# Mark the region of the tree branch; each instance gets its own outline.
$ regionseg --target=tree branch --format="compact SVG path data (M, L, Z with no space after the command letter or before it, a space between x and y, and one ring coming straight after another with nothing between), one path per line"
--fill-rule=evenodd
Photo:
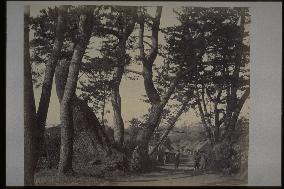
M151 48L153 48L152 44L151 44L148 42L144 40L143 42L149 46Z
M169 86L168 90L161 98L162 104L166 104L170 98L170 97L174 91L179 80L183 77L194 70L192 69L195 69L196 65L195 59L193 63L186 71L183 71L181 68L177 73L175 77L174 77Z
M179 110L174 118L170 121L168 126L166 130L159 141L154 148L150 151L149 155L151 155L155 152L158 147L162 145L170 132L174 127L176 122L177 122L178 119L182 114L186 108L190 99L190 96L187 96L186 100L182 103L182 107Z
M237 121L242 108L244 104L250 93L250 88L247 88L243 95L242 96L239 100L239 102L237 104L236 108L235 108L231 119L228 125L226 126L225 131L222 137L222 139L225 139L230 133L232 131L236 128L235 127Z
M140 26L139 33L139 42L138 40L140 52L140 57L142 61L143 65L143 70L144 84L147 96L151 104L159 104L161 100L158 92L154 85L153 78L152 67L154 60L154 59L150 61L145 56L143 40L144 34L144 23L145 21L141 12L141 9L138 13L138 17L139 17L138 21ZM154 33L154 37L157 38L158 38L158 31L152 31L152 34ZM153 30L157 29L154 27L159 27L159 24L154 24L156 25L152 27L152 30ZM157 47L155 48L158 48L158 45L156 44ZM157 12L159 9L158 7Z
M128 68L125 68L125 71L137 74L143 76L143 72L136 71Z
M100 26L96 28L96 32L98 32L100 34L110 34L116 36L118 39L120 36L119 31L115 30L112 28L101 26L100 28Z

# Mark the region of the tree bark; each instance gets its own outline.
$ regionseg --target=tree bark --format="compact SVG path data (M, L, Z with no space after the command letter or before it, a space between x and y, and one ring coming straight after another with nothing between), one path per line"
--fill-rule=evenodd
M139 23L140 27L139 32L139 42L138 40L140 52L140 57L142 61L143 67L143 74L145 90L148 98L152 105L153 104L157 104L161 102L160 96L154 85L153 81L152 77L153 79L152 67L158 52L158 36L160 21L161 13L162 9L161 7L157 7L156 14L155 18L153 20L152 31L152 35L151 39L152 43L151 47L150 54L147 58L144 51L143 36L144 38L144 20L142 15L139 16Z
M157 7L155 18L153 20L152 31L152 35L151 39L152 41L152 45L149 56L147 58L144 51L143 39L144 35L144 19L142 15L139 15L139 23L140 27L139 32L139 42L140 56L142 61L143 67L143 71L144 85L147 96L152 106L150 111L148 120L146 122L146 127L142 133L141 137L142 141L141 140L141 145L145 145L147 146L152 134L159 123L160 117L162 112L165 105L160 103L161 102L161 98L156 89L154 85L153 79L152 70L153 63L157 55L158 51L158 34L160 22L162 7Z
M239 115L243 106L245 102L249 96L250 92L250 91L249 87L244 93L237 104L236 108L235 108L233 113L232 116L232 117L229 123L229 126L226 127L223 135L222 136L222 140L229 139L230 134L233 132L237 123Z
M208 97L211 102L209 103L213 102L213 107L214 121L214 125L211 123L212 128L214 129L212 135L213 133L213 138L215 143L218 143L219 141L220 130L220 126L222 122L220 119L219 114L220 113L218 109L218 102L220 101L221 93L222 95L222 91L218 86L216 87L215 87L217 94L216 98L213 98L209 92L208 89L205 90ZM205 102L203 99L203 103L205 106ZM204 83L203 86L204 87L205 87ZM204 97L203 98L204 100Z
M122 77L124 73L125 60L126 46L126 37L124 33L122 33L122 37L119 40L119 49L120 53L118 59L119 61L117 67L114 68L113 85L111 92L111 99L114 115L113 119L114 119L115 130L114 137L116 142L121 146L123 145L124 139L124 124L123 119L121 113L121 98L119 90L120 85Z
M85 9L83 13L80 15L79 24L79 37L80 43L76 44L71 61L70 65L67 79L63 96L60 106L60 117L62 126L61 127L61 138L60 159L58 168L59 174L67 174L73 172L72 166L73 144L73 137L74 133L72 113L72 100L74 99L75 95L79 71L81 62L90 38L91 37L93 22L93 9Z
M116 66L114 69L113 84L111 92L111 99L114 115L113 119L114 121L115 131L114 135L115 141L116 142L121 146L123 145L124 141L124 122L121 113L121 98L119 90L120 85L122 77L124 73L124 67L126 64L126 42L128 38L133 31L135 24L136 20L135 16L129 21L127 20L127 16L130 16L125 13L121 13L120 16L123 20L123 23L119 28L115 35L118 38L119 42L118 46L119 50L118 61ZM111 33L113 34L115 32L107 31L107 33ZM131 10L134 12L137 10L135 8Z
M29 27L30 7L25 5L24 16L24 185L34 185L34 174L36 165L35 160L35 135L37 130L36 119L36 112L34 95L33 88L31 69L29 47Z
M41 96L38 109L37 112L37 124L39 128L39 132L37 135L37 147L36 152L38 153L36 157L36 163L41 151L44 138L44 133L46 121L49 105L50 99L53 80L55 70L60 54L63 43L64 38L65 26L65 17L66 7L64 6L60 6L58 10L58 15L56 29L56 35L52 52L49 60L46 65L45 75L42 88Z
M105 111L106 99L107 98L106 95L106 90L104 87L104 96L103 105L103 109L101 113L101 117L102 123L103 129L105 125L104 122Z
M159 124L161 119L160 118L163 111L164 106L163 108L162 106L158 104L159 105L152 105L149 115L149 117L146 122L146 129L145 127L143 134L142 132L141 140L140 144L148 147L148 144L153 134L153 133Z
M224 122L225 129L224 133L227 133L224 135L227 135L228 130L231 130L232 125L235 126L232 123L232 120L235 113L234 111L236 110L238 105L237 104L238 99L237 98L237 94L239 82L239 77L240 69L242 61L243 51L243 40L244 34L245 16L244 11L242 8L240 15L240 40L237 49L238 51L236 57L235 64L235 68L232 75L232 85L231 89L227 88L227 103L226 114Z
M219 104L216 102L214 102L214 119L215 123L214 128L214 139L216 143L219 141L220 128L219 113L217 106Z
M196 99L200 115L202 123L203 126L206 132L207 136L207 137L211 142L212 140L212 134L211 130L206 121L205 117L201 104L199 96L197 96Z
M121 67L115 69L115 74L116 80L111 92L111 99L114 115L113 120L114 118L115 132L115 136L114 134L115 140L119 145L123 145L124 139L124 124L123 119L121 113L121 97L119 93L119 87L120 83L123 73L123 67Z

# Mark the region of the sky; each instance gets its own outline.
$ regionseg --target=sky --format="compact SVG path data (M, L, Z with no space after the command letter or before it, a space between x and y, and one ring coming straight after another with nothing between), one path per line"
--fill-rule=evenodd
M122 115L126 129L129 125L129 121L133 118L138 118L142 116L148 112L150 105L140 100L146 94L144 87L143 78L141 77L137 80L129 80L124 76L121 82L120 89L122 111ZM50 103L47 118L47 126L51 126L56 125L60 123L60 106L59 101L56 94L55 86L55 82L53 82L53 87L52 87ZM173 7L168 6L163 8L160 24L161 27L173 26L173 25L177 24L177 20L173 11ZM188 110L190 111L184 113L176 124L177 127L185 124L190 125L195 125L200 122L200 118L195 114L193 109ZM110 110L110 113L105 115L108 122L108 125L112 126L113 120L113 115L111 103L107 101L106 110ZM36 16L42 8L47 8L45 6L34 5L30 7L30 12L31 16ZM41 91L41 87L37 88L34 88L36 107L38 107ZM248 115L249 109L249 101L247 100L241 112L241 116ZM135 64L130 68L134 70L141 71L143 67ZM157 57L157 58L154 64L161 64L163 60L161 57ZM159 32L159 42L160 44L164 43L163 36ZM30 38L33 38L33 34L34 33L30 32ZM152 12L156 10L154 8ZM99 117L101 115L96 115ZM92 54L92 52L89 53Z

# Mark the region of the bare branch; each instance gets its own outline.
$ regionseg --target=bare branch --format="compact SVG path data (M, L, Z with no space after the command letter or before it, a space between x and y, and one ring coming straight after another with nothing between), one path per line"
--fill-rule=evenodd
M143 42L149 46L151 48L153 48L152 44L151 44L148 42L144 40Z
M128 68L125 68L126 73L127 72L136 73L134 74L142 75L143 77L143 72L136 71Z
M99 32L101 34L111 34L119 38L119 36L120 36L118 31L112 28L108 27L101 26L100 28L100 26L95 28L97 32Z
M192 65L185 71L184 71L181 69L178 71L176 75L173 79L169 86L168 91L163 95L161 99L162 99L162 104L164 104L165 105L168 101L170 97L174 91L179 80L183 77L189 73L193 71L193 68L194 70L196 66L196 62L193 60L194 61Z

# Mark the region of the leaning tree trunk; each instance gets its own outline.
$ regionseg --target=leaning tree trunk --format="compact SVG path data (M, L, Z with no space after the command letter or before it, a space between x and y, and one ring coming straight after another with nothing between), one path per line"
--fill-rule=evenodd
M131 161L131 170L134 171L139 172L147 170L149 166L151 166L149 163L149 157L148 153L149 149L148 148L149 142L152 136L154 131L159 124L161 119L160 118L164 107L159 104L157 105L152 105L152 107L149 114L149 118L147 120L145 124L146 128L140 132L137 138L139 143L139 144L135 149L132 154Z
M71 61L70 65L67 79L64 92L60 106L61 131L61 139L60 158L59 165L58 169L60 174L67 174L73 172L72 166L73 144L73 137L74 133L72 113L72 102L75 96L76 89L79 71L81 62L90 38L91 36L93 21L93 9L86 9L85 12L80 15L79 26L79 30L80 42L76 44Z
M155 153L159 146L161 146L163 144L171 130L174 128L175 124L186 108L188 103L188 99L189 100L188 98L182 105L182 106L177 113L175 117L171 120L170 121L168 126L166 130L162 136L161 138L156 145L149 153L149 155L151 155Z
M33 87L31 69L30 59L29 46L29 19L30 13L29 6L25 6L24 19L24 185L34 185L34 173L36 164L35 163L35 141L34 139L37 128L36 121L36 112L34 95L33 91Z
M119 87L120 83L123 73L123 67L118 67L120 68L115 68L115 75L114 77L116 78L112 89L111 92L111 99L114 115L113 120L114 118L115 132L115 136L114 134L115 140L119 145L123 145L124 139L124 124L123 119L121 113L121 97L119 93Z
M52 52L48 62L47 61L45 75L42 88L41 96L38 109L37 112L37 124L39 128L39 132L37 135L37 147L36 151L37 153L35 161L36 163L41 151L44 138L44 133L47 115L50 101L51 92L54 74L57 63L61 50L63 43L64 38L65 22L65 15L64 15L66 10L65 6L60 6L58 10L58 14L56 30L56 35Z

